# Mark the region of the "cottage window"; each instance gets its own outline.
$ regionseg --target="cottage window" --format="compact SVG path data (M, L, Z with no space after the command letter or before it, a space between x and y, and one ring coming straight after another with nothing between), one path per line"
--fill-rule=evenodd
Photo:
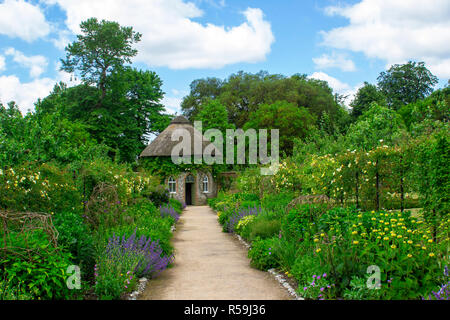
M174 178L172 177L170 177L168 181L169 191L171 193L176 193L176 182Z
M209 184L209 180L207 175L204 175L203 179L202 183L203 181L203 191L204 193L208 193L209 191L208 187L209 188L208 182Z

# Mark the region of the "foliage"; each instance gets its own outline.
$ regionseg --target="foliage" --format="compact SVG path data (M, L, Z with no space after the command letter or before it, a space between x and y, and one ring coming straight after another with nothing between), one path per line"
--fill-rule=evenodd
M426 130L430 130L430 121L442 121L448 123L450 115L450 87L445 88L434 91L429 97L404 106L399 109L398 112L401 116L407 128L412 131L413 134L420 134L417 129L424 125Z
M278 261L273 253L274 239L272 238L267 239L263 239L257 238L252 242L252 246L248 252L248 256L251 260L250 265L253 267L264 271L269 269L278 267Z
M399 115L395 112L385 107L380 106L376 104L371 104L369 110L363 113L356 123L352 124L350 127L347 135L353 145L359 149L369 150L377 146L380 139L387 142L386 143L391 144L399 130L402 129L403 124Z
M449 204L450 186L449 180L450 160L450 137L447 130L443 130L434 133L431 137L422 142L417 149L418 153L418 162L416 168L416 176L419 186L423 207L425 210L425 219L433 225L437 225L439 221L445 221L450 210Z
M261 211L261 207L257 208L255 204L254 208L249 206L247 207L242 207L232 213L224 224L224 230L230 233L234 233L235 232L235 228L239 221L240 220L246 216L253 215L257 216Z
M156 206L160 206L168 202L169 202L169 193L168 189L164 186L162 185L158 185L152 189L146 194L144 195Z
M1 279L0 280L0 300L32 300L32 296L28 293L26 287L20 283L16 286L11 285L11 280Z
M437 291L432 291L432 293L426 298L429 300L435 300L433 299L440 300L450 300L450 287L449 289L450 282L448 268L449 267L445 266L443 274L442 284Z
M386 96L388 105L392 109L397 110L404 105L411 103L424 98L432 92L434 85L438 84L438 79L426 68L424 62L415 62L409 61L408 63L401 65L396 64L392 66L385 72L381 72L378 78L378 86L383 94Z
M78 191L69 170L61 169L55 165L50 163L39 165L33 163L21 165L14 169L10 168L4 171L0 168L0 207L11 210L24 211L32 211L53 213L63 210L75 210L80 207L81 201L81 196Z
M340 116L339 110L340 106L336 104L331 88L323 81L308 78L304 75L295 75L288 77L268 73L263 71L253 74L241 71L231 75L225 81L216 78L198 79L192 82L190 94L184 98L181 106L184 114L194 119L209 99L216 99L226 106L228 111L229 121L238 128L242 128L252 114L258 110L261 105L270 105L280 101L285 101L299 107L303 107L318 119L324 113L330 114L332 121L337 122Z
M203 134L210 129L215 129L220 130L225 135L227 129L235 129L234 125L228 123L228 112L225 106L217 100L210 100L204 104L199 112L195 118L195 121L202 121Z
M303 288L303 290L299 290L301 295L305 298L310 299L315 299L322 300L331 299L335 297L334 288L335 290L335 284L329 282L326 273L321 274L323 275L312 275L312 282L307 284Z
M378 289L369 289L367 286L367 280L369 279L357 277L353 277L349 284L349 288L345 289L344 294L343 292L343 297L348 300L379 300L381 291Z
M253 223L254 223L256 216L252 215L248 215L250 216L246 216L241 219L240 219L235 228L235 232L240 235L245 239L249 239L250 228Z
M74 264L79 265L83 278L86 278L91 276L90 272L95 264L95 249L92 235L86 224L85 225L82 218L78 213L72 212L62 212L62 213L55 215L53 221L55 227L59 234L58 239L58 245L72 254Z
M137 54L137 49L132 49L131 45L140 41L142 35L133 31L132 27L121 27L118 23L104 20L100 22L95 18L91 18L79 24L82 34L77 35L77 40L70 44L66 48L67 53L65 61L61 59L62 65L61 69L70 73L76 70L80 72L82 80L88 83L97 83L102 92L104 98L106 78L111 71L119 69L126 63L130 63L132 57Z
M351 114L354 119L356 119L364 113L370 107L372 103L375 103L382 106L386 105L386 98L383 93L380 92L376 86L368 83L369 82L364 82L364 86L359 88L353 100L350 105L352 108Z
M179 215L175 210L174 208L169 205L165 206L160 206L160 213L162 218L169 217L173 218L175 222L176 223L179 219Z
M253 222L249 228L249 240L251 241L254 239L259 238L264 239L271 238L274 236L279 234L281 226L281 222L278 220L271 220L260 218Z
M18 108L14 103L10 103L7 108L0 104L0 167L18 165L27 162L42 162L56 161L63 164L93 157L101 157L105 154L107 149L104 145L97 145L88 132L86 126L80 123L71 121L58 112L53 112L50 114L42 115L38 113L38 106L36 115L30 113L23 117Z
M170 230L175 221L172 217L162 218L159 211L151 202L144 200L137 202L133 205L128 206L122 213L123 219L121 223L117 223L114 227L101 226L97 232L96 239L97 246L100 247L116 234L120 234L127 237L131 237L134 233L138 237L146 236L152 239L159 239L159 244L165 254L168 255L172 253L173 249L170 243L170 241L172 234Z
M272 104L266 104L260 105L258 109L250 114L249 120L244 126L244 130L253 129L279 129L279 146L281 151L288 155L292 155L293 145L293 138L297 138L304 139L314 125L316 120L306 108L297 106L293 103L289 103L285 101L278 101Z
M37 229L27 234L16 232L10 232L8 239L10 248L32 248L28 255L22 255L14 251L6 252L2 251L0 258L0 270L3 280L8 279L6 292L17 292L19 296L25 293L27 297L34 299L69 299L73 297L73 293L67 288L66 281L68 276L66 273L67 267L72 264L72 255L64 250L54 247L42 230Z
M305 238L305 245L313 244L316 260L319 264L331 267L330 274L335 282L339 292L349 284L351 275L363 276L366 268L370 265L377 265L382 271L381 276L383 297L388 299L411 298L418 298L435 285L435 277L439 268L439 259L446 259L439 254L447 244L448 240L444 238L433 241L430 229L422 226L424 222L411 216L409 212L400 213L394 212L360 212L347 209L336 208L327 212L314 224L305 225L310 238ZM426 273L421 266L427 265Z
M122 237L113 235L109 240L107 244L98 258L98 262L95 267L96 285L96 294L101 298L109 298L116 299L120 298L123 293L132 291L136 283L136 277L155 277L171 263L173 256L168 256L164 255L158 241L152 241L150 237L142 236L138 238L135 231L128 239L124 234Z

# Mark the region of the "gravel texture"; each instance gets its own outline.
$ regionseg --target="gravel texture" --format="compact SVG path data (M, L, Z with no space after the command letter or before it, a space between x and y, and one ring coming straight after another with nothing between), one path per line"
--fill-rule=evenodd
M283 285L278 282L270 273L257 270L250 267L246 249L237 238L230 234L223 233L213 210L206 206L191 206L186 209L181 216L172 242L175 248L175 261L172 267L164 271L156 279L148 280L145 290L137 299L144 300L277 300L289 300L294 299Z

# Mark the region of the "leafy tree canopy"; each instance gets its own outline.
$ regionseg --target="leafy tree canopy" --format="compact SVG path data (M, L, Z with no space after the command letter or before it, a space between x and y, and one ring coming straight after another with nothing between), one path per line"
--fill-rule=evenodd
M364 86L358 89L354 99L350 105L352 108L351 116L355 119L362 115L366 111L368 110L373 101L379 105L386 105L386 98L382 92L374 85L364 81Z
M378 78L378 86L382 93L386 96L388 105L392 109L397 110L403 106L417 101L426 97L433 91L433 87L438 83L438 78L431 73L425 66L424 62L414 62L410 61L406 64L401 65L397 64L393 65L390 69L384 72L381 72Z
M263 104L257 111L250 114L250 120L245 124L244 129L246 130L250 128L259 129L279 129L280 147L280 151L281 151L288 155L292 154L294 145L293 138L298 138L303 139L307 136L309 132L314 126L315 120L315 116L310 114L310 113L306 108L296 106L295 104L284 101L279 101L272 104Z
M195 118L196 121L202 121L203 131L204 132L209 129L218 129L224 134L226 133L226 129L235 129L234 125L228 122L228 112L225 106L217 100L211 100L204 103L203 107L200 111Z
M181 106L184 114L190 118L194 118L199 113L206 101L210 99L218 99L228 110L229 121L240 129L249 119L250 114L257 111L262 104L272 104L278 101L286 101L298 107L304 107L318 119L322 113L328 113L334 121L339 113L340 106L336 102L331 89L326 82L308 78L304 75L297 74L290 77L264 72L253 74L241 71L230 76L226 80L222 81L216 78L199 79L192 82L190 94L184 98Z
M77 71L80 73L83 81L88 84L96 84L100 89L102 93L102 99L106 94L106 78L112 71L120 68L126 63L131 63L131 58L137 54L137 50L132 48L132 44L139 42L141 38L141 34L133 31L133 27L122 27L116 22L103 20L100 22L95 18L90 18L80 24L82 34L77 35L77 40L70 44L66 48L66 59L61 59L62 65L61 69L70 73Z
M357 122L351 125L348 131L347 136L353 147L360 148L364 150L369 150L377 146L381 142L384 144L392 144L399 133L404 126L400 116L394 111L388 108L372 103L370 108L359 118Z

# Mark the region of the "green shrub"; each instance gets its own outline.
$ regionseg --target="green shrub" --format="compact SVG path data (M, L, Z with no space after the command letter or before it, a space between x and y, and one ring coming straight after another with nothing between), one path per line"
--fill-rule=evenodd
M283 236L298 242L306 238L310 238L317 230L317 224L316 222L323 213L327 211L326 206L322 205L310 204L304 204L290 210L288 214L284 218L282 222L282 230Z
M85 278L92 275L93 267L95 263L95 249L91 232L88 227L84 223L82 218L78 213L72 212L64 212L54 215L53 222L55 227L59 234L58 239L58 245L65 248L69 252L72 254L74 264L79 265L83 276Z
M169 193L168 189L164 186L163 185L159 185L154 188L148 192L146 193L146 197L151 201L152 201L155 206L158 207L169 202Z
M345 299L352 300L377 300L381 298L382 294L382 290L378 289L369 289L367 286L368 275L366 278L354 277L350 280L349 288L345 289L343 296Z
M3 279L5 280L0 279L0 301L5 300L31 300L34 298L27 291L26 287L24 284L20 283L16 286L11 284L11 280L9 280Z
M252 215L247 215L249 216L245 216L241 219L240 219L235 228L235 233L239 234L241 236L248 241L252 223L254 223L256 216Z
M26 234L20 233L10 232L8 239L8 247L13 248L4 255L0 256L0 273L4 275L9 281L8 286L11 288L26 288L27 295L31 296L34 299L65 299L72 298L75 292L68 289L66 283L67 276L66 271L68 266L72 264L72 258L71 254L59 248L54 248L47 236L40 228ZM28 254L23 254L23 250L18 251L21 248L28 249Z
M269 269L278 267L279 265L278 261L273 253L274 247L274 242L277 240L272 238L270 239L264 239L256 238L252 243L251 249L248 252L248 256L251 260L250 265L253 267L264 271Z
M262 219L258 217L250 226L249 235L249 239L252 240L258 238L264 239L271 238L274 236L279 234L281 226L281 222L278 220L270 220Z
M299 285L299 293L302 294L302 288L308 285L311 280L311 277L314 275L326 273L330 276L330 271L329 266L321 265L318 260L317 257L312 250L304 250L298 249L297 255L292 265L291 269L291 273L297 281Z
M295 196L294 193L290 192L283 192L276 194L272 193L268 193L264 195L264 196L261 200L261 204L264 209L268 211L271 211L276 212L280 215L284 215L287 205L293 200Z
M285 237L279 236L279 238L274 244L275 250L275 254L280 265L282 269L289 272L293 267L296 260L299 254L298 244L291 240Z
M129 206L123 214L125 223L123 223L111 228L103 228L99 229L96 236L97 240L97 247L101 247L111 236L120 234L128 237L132 235L135 230L137 238L143 235L150 238L153 240L159 240L163 252L168 255L172 253L173 249L170 240L172 236L171 227L174 223L174 221L172 217L161 218L158 208L157 210L153 203L147 200L143 200Z
M67 170L61 169L53 164L47 164L37 165L33 163L18 167L0 171L0 207L17 211L46 212L47 213L78 209L81 207L81 196L78 192L71 175Z
M183 205L179 200L172 198L170 200L169 198L169 203L175 210L179 215L182 211L183 209Z

